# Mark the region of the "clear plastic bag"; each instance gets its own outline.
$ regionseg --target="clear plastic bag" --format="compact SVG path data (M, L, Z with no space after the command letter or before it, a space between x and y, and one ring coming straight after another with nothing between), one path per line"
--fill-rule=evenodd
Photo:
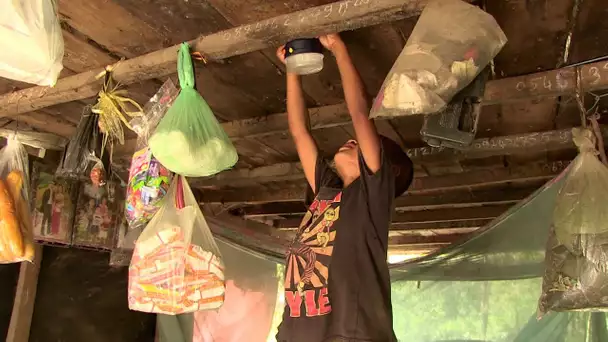
M551 233L546 253L546 270L543 281L543 290L539 304L539 314L549 311L608 309L608 211L605 207L608 203L608 168L598 160L595 145L595 138L591 129L573 128L573 139L579 150L579 154L572 163L568 174L556 200Z
M428 114L437 112L445 108L452 98L456 94L470 83L498 53L507 42L507 38L492 16L479 8L459 0L433 0L424 9L411 35L384 82L373 104L370 117L391 117L416 114Z
M164 203L137 240L129 268L128 300L130 309L144 312L168 314L180 314L221 307L224 299L224 267L218 247L189 186L183 177L179 176L174 178Z
M235 165L238 159L237 152L227 135L213 114L212 110L201 96L194 88L194 71L187 42L183 43L180 49L178 57L178 73L181 89L180 93L165 116L160 122L149 141L149 145L154 155L162 164L175 173L190 177L203 176L210 176Z
M88 109L82 116L75 133L70 139L64 150L62 159L56 173L58 177L73 179L90 179L99 185L103 185L105 181L104 177L109 174L109 154L102 151L103 135L98 127L99 116Z
M52 0L7 0L2 2L2 11L0 11L0 50L5 51L0 58L0 76L20 81L46 86L53 86L56 82L60 72L63 68L62 63L64 52L64 42L57 12L56 2Z
M13 138L9 138L6 145L0 152L0 263L8 263L26 261L32 261L34 257L33 232L33 226L29 203L30 185L28 155L23 145Z
M171 182L172 173L155 158L147 145L148 137L165 114L179 92L169 78L144 107L144 115L129 121L138 136L137 149L131 160L125 205L125 213L128 224L128 230L122 239L124 248L132 249L137 238L146 225L158 210Z

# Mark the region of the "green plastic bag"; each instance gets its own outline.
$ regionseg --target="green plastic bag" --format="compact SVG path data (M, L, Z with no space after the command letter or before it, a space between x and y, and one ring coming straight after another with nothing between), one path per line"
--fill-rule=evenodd
M195 177L209 176L218 173L235 165L238 159L236 150L206 102L194 87L194 72L188 43L182 43L178 55L178 73L181 89L180 93L159 124L149 140L149 146L153 154L166 168L180 175Z

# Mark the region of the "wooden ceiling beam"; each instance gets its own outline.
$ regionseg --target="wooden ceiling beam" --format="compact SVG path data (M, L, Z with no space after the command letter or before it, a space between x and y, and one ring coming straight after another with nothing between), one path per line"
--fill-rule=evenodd
M485 226L495 218L486 218L484 219L472 219L441 222L421 222L417 223L401 222L392 222L390 229L391 231L400 232L414 232L437 231L442 231L474 229Z
M360 28L417 16L427 1L411 0L407 1L401 0L345 0L325 5L319 6L222 31L198 38L190 42L194 50L202 52L213 61L277 46L292 39ZM11 93L0 97L0 117L17 115L56 104L79 100L95 96L101 83L95 76L102 72L102 67L59 80L54 87L34 87ZM116 63L113 73L115 80L124 84L129 84L164 76L174 73L179 45L169 47Z
M539 183L553 178L568 166L569 162L565 161L558 161L550 163L534 163L524 164L509 168L489 169L483 169L463 173L415 178L407 193L411 195L436 194L447 191L480 189L510 182L531 183L529 182ZM290 185L278 191L265 191L258 188L247 188L236 190L199 190L197 198L203 203L253 203L303 201L307 184L303 182L298 185ZM192 181L191 186L195 187L196 182Z
M481 220L488 220L496 218L509 209L511 205L497 205L478 207L451 209L447 209L429 210L412 212L396 213L393 215L392 224L400 223L417 224L423 223L428 224L435 223L433 224L447 223L452 221ZM275 228L283 229L290 228L297 228L302 220L302 214L299 217L295 216L287 219L279 219L274 221Z
M530 133L497 137L476 139L468 149L460 151L458 150L427 147L408 149L407 153L416 164L444 162L448 160L476 159L499 155L507 155L521 153L533 153L563 150L575 147L572 141L571 129L564 129L551 131ZM280 163L252 169L236 169L223 172L213 177L191 179L191 185L201 187L215 187L230 186L237 187L249 184L253 181L260 183L305 179L300 163ZM602 125L603 134L608 138L608 126Z
M277 46L291 39L359 28L413 17L419 14L427 1L407 0L345 0L283 15L201 37L191 41L194 49L203 52L212 59L221 59ZM98 91L101 81L95 77L102 69L98 68L59 80L55 87L32 87L0 96L0 117L9 117L57 104L93 97ZM543 97L552 97L574 93L576 86L575 68L567 67L523 76L491 81L487 83L483 104L490 104ZM116 80L124 84L129 84L168 75L174 72L176 63L178 46L176 45L117 63L113 74ZM608 88L608 62L602 61L580 67L582 91L590 91Z
M514 204L525 198L536 190L536 187L519 189L515 188L486 190L480 191L460 191L441 194L425 195L407 195L399 197L395 201L395 209L400 212L473 207L477 207L485 205L508 204ZM296 202L289 202L269 203L252 205L236 209L232 212L246 218L274 216L287 216L306 213L307 208L301 200Z

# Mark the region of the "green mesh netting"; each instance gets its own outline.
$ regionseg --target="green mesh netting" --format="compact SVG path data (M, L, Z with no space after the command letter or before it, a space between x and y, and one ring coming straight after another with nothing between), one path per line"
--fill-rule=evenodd
M473 237L424 257L404 263L391 265L391 287L394 329L399 341L406 342L608 342L606 315L600 312L566 312L550 313L537 321L537 303L540 296L544 263L545 248L550 228L556 196L564 181L565 172L540 189L534 194L482 229ZM257 257L272 262L279 246L266 243L266 256L249 249L249 257ZM208 222L214 232L224 236L231 236L222 230L231 230L230 225L219 222ZM182 330L192 330L193 321L182 321L186 328L175 330L166 329L170 339L180 335ZM159 320L160 329L169 328L176 318L165 316ZM260 278L247 275L244 269L233 268L233 271L258 282ZM211 340L189 338L191 334L186 334L184 341L206 342ZM251 340L251 342L274 341L274 332L270 332L265 340ZM249 242L245 239L239 243L245 245ZM256 248L265 243L257 241ZM279 306L274 314L281 314ZM214 225L223 225L219 231ZM226 262L227 272L231 266ZM279 294L278 302L284 300ZM273 273L265 276L272 278Z
M234 166L238 159L237 152L227 135L215 117L211 109L195 88L194 72L188 43L183 43L180 48L178 56L178 74L181 88L181 92L158 125L154 133L149 140L149 145L154 156L166 167L173 172L186 176L209 176Z

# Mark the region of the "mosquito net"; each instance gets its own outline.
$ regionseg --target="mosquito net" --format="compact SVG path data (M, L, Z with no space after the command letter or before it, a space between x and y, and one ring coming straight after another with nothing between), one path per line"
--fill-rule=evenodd
M541 290L545 250L556 196L563 182L565 171L529 197L477 232L474 236L424 257L391 266L394 329L399 341L430 342L479 342L483 341L508 342L553 342L608 341L607 319L604 313L578 312L550 313L537 321L537 305ZM273 341L283 308L280 267L276 261L278 246L269 244L267 253L251 250L234 243L219 242L220 248L226 261L227 291L225 312L205 313L198 316L196 322L186 321L180 331L187 331L185 339L190 342L193 328L203 334L224 329L225 334L210 340L195 336L194 341L237 341L240 336L257 337L246 341ZM179 327L179 318L164 316L159 319L161 331L167 331L166 326ZM232 292L236 301L250 304L230 306ZM244 315L257 323L245 322ZM230 279L237 290L231 291ZM239 335L246 331L251 331L251 335ZM253 306L259 311L249 311ZM260 337L267 331L266 338Z

